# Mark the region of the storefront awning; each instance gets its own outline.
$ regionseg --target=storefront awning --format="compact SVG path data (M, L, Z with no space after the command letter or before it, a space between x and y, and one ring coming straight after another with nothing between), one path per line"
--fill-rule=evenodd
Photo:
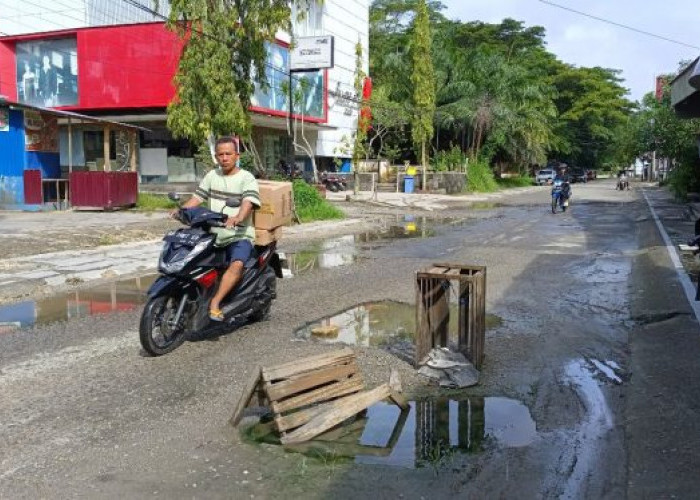
M55 116L59 119L59 123L68 123L69 120L75 123L89 123L100 124L115 129L124 129L134 131L140 131L138 130L148 131L149 129L121 122L109 120L97 117L85 115L73 112L42 107L11 101L0 96L0 106L6 106L12 109L35 111Z
M698 58L683 70L671 83L671 102L676 113L683 118L689 118L700 117L700 58Z

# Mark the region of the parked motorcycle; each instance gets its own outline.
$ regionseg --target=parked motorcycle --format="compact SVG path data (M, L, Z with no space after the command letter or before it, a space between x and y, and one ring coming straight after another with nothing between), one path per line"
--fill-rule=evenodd
M209 317L209 304L228 265L225 250L214 246L215 236L209 230L214 227L224 227L227 215L200 207L178 209L177 219L188 227L168 232L164 238L164 245L158 263L159 276L147 292L147 301L141 316L139 329L141 345L149 355L158 356L171 352L189 338L237 326L246 322L262 320L269 314L272 301L276 295L276 278L282 278L281 262L276 251L276 241L266 246L256 246L254 256L245 264L243 276L240 282L222 302L221 308L224 313L224 322L212 322ZM230 198L225 201L228 207L240 206L240 199ZM172 193L168 196L179 203L179 197Z
M569 205L569 201L571 194L570 187L568 183L559 180L554 182L551 192L552 199L551 208L553 214L557 212L557 207L560 207L563 212L566 212Z
M347 189L347 185L344 179L339 175L335 173L323 172L321 175L321 181L325 186L325 188L333 192L344 191Z

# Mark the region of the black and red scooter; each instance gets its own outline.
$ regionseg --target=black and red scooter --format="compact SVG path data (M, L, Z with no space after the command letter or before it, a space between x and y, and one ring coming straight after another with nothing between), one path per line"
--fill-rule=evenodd
M282 277L282 269L275 242L265 246L255 246L255 253L244 266L244 273L240 282L222 302L224 322L214 322L209 319L209 304L228 265L224 250L214 246L215 235L209 230L214 227L223 227L227 218L225 214L199 207L191 208L180 208L176 218L188 227L171 231L166 234L158 265L159 276L149 289L147 301L142 313L139 330L141 345L150 356L158 356L171 352L189 338L194 338L236 327L247 322L263 320L267 317L276 294L276 279ZM240 207L241 199L230 198L225 201L228 207ZM169 193L169 198L179 203L180 199L175 193Z

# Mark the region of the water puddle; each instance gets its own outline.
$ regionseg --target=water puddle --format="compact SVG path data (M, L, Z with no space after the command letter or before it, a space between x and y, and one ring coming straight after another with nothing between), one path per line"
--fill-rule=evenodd
M437 228L448 226L454 226L466 224L470 220L463 218L433 218L422 216L406 216L382 219L379 223L379 227L365 232L331 238L312 243L299 251L286 253L283 262L284 268L289 270L286 274L296 275L305 273L315 269L326 269L350 265L358 260L362 252L370 252L381 248L392 240L401 239L417 239L433 237L437 234Z
M504 205L501 203L481 201L482 202L475 202L468 204L469 208L477 210L489 210L503 207Z
M0 333L33 326L119 311L126 311L134 309L145 302L145 293L158 275L151 275L143 277L125 280L74 291L38 300L24 301L0 307Z
M403 411L394 405L379 403L370 407L366 413L308 442L284 447L289 451L298 452L319 459L351 460L357 463L412 468L445 466L457 455L479 452L490 446L508 448L528 446L537 438L536 425L527 407L518 401L500 397L474 397L460 400L444 399L410 401L410 409ZM241 431L247 439L257 442L279 443L271 423L254 425Z
M411 353L415 335L415 305L387 300L383 301L363 303L338 313L308 324L294 332L293 339L303 341L311 340L323 343L340 343L370 347L384 348L403 358L412 358ZM450 310L450 337L456 339L458 328L458 305L452 304ZM503 324L503 318L492 314L487 314L486 329L495 329Z
M622 384L622 380L617 372L622 371L619 365L613 361L608 361L602 362L596 359L590 359L591 364L595 367L595 370L599 372L606 379L616 384Z
M593 363L594 369L584 359L572 361L566 365L564 372L566 382L576 390L586 410L585 416L572 440L573 446L562 455L562 460L568 460L571 471L562 498L576 498L580 496L580 489L594 469L598 451L598 443L613 426L612 412L607 403L606 399L596 378L598 365Z

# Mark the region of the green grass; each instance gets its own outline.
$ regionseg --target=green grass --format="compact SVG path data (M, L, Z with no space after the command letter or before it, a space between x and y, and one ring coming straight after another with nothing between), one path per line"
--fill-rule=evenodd
M177 204L169 199L166 195L147 193L140 193L139 192L135 209L146 211L161 210L166 210L176 208Z
M506 188L528 187L534 185L534 180L530 177L517 176L513 177L497 179L496 181L500 188Z
M497 184L492 171L487 163L477 162L471 162L468 167L468 173L467 190L470 192L492 192L497 191L499 186Z
M343 219L345 215L342 211L325 200L314 187L303 181L297 179L293 185L296 212L301 222L307 222L325 220Z

